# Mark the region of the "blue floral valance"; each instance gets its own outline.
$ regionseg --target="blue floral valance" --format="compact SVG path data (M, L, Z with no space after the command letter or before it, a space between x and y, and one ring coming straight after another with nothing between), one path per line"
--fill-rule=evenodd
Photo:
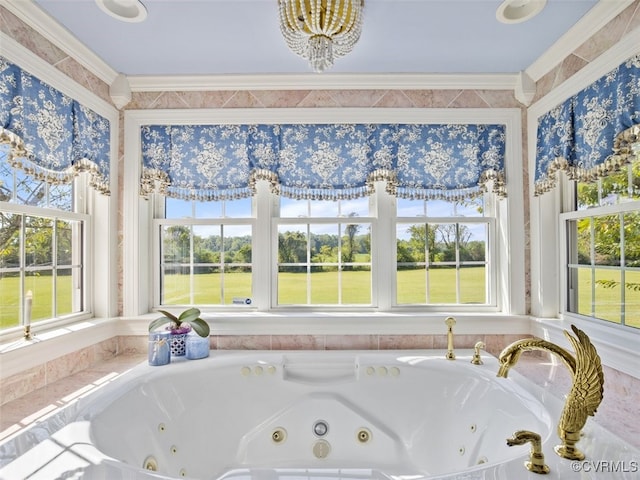
M24 71L0 56L0 142L10 144L9 162L40 180L53 184L68 183L80 172L89 171L91 185L101 193L109 194L110 123L106 119L67 96Z
M481 194L492 180L493 191L504 197L505 125L361 124L291 124L263 125L154 125L141 127L142 161L141 195L146 196L154 191L168 196L188 199L213 200L248 197L254 193L256 180L261 179L271 182L273 191L286 197L316 199L340 199L360 197L372 193L375 180L386 180L389 192L403 197L460 199Z
M553 188L556 183L556 172L560 170L565 171L570 179L588 182L609 174L634 159L633 144L640 141L640 55L635 55L617 68L542 116L538 122L535 181L535 194L539 195Z

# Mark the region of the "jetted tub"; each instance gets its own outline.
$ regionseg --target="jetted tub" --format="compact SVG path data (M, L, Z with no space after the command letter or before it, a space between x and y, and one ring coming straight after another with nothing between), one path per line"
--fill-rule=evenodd
M0 479L27 478L21 468L34 468L33 478L106 478L189 478L207 480L224 479L357 478L443 478L496 479L529 478L523 464L529 447L508 447L505 440L517 430L531 430L541 434L547 456L552 463L569 462L553 456L558 405L550 409L539 395L523 387L523 378L513 371L507 379L496 377L497 359L483 354L484 365L471 365L471 351L459 352L456 361L446 360L443 351L323 352L222 352L198 361L176 361L163 367L140 366L75 405L63 418L51 419L61 429L39 443L40 454L29 452L0 470Z

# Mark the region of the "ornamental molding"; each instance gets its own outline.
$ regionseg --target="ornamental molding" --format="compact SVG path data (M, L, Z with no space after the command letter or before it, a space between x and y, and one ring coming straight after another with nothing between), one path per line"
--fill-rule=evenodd
M319 90L420 89L463 89L518 90L520 73L497 74L393 74L351 75L332 74L319 76L311 74L273 75L223 75L201 76L127 76L132 92L175 91L256 90ZM0 5L37 31L53 44L65 52L108 85L112 85L119 73L111 67L43 10L35 2L19 0L0 0ZM631 4L635 0L602 0L596 5L571 29L525 71L529 77L536 81L553 68L580 45Z
M559 39L542 55L524 71L536 82L553 69L572 53L635 1L636 0L601 0L590 10L570 29Z

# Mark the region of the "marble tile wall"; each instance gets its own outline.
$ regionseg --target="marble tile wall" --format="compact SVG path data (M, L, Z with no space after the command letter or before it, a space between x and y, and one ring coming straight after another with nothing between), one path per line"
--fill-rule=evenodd
M575 74L618 42L628 33L640 28L640 0L636 0L608 24L583 42L578 48L566 57L557 65L536 82L536 94L533 101L538 100Z
M110 339L45 362L37 367L31 368L11 376L2 379L2 387L0 391L0 405L51 384L61 379L112 358L119 354L118 338L114 337Z
M352 349L362 350L447 349L447 335L246 335L210 336L210 346L212 350L329 350ZM50 385L63 378L94 366L119 355L147 355L148 336L120 336L54 359L41 365L3 379L0 394L0 405L4 404L39 389ZM508 344L522 337L521 335L455 335L455 349L473 348L476 342L483 341L486 346L484 350L496 356Z

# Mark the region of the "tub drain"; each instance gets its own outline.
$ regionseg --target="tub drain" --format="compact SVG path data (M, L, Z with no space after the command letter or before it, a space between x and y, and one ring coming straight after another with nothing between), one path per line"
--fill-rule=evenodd
M313 447L313 453L317 459L324 459L330 454L331 448L330 444L324 440L318 440Z

